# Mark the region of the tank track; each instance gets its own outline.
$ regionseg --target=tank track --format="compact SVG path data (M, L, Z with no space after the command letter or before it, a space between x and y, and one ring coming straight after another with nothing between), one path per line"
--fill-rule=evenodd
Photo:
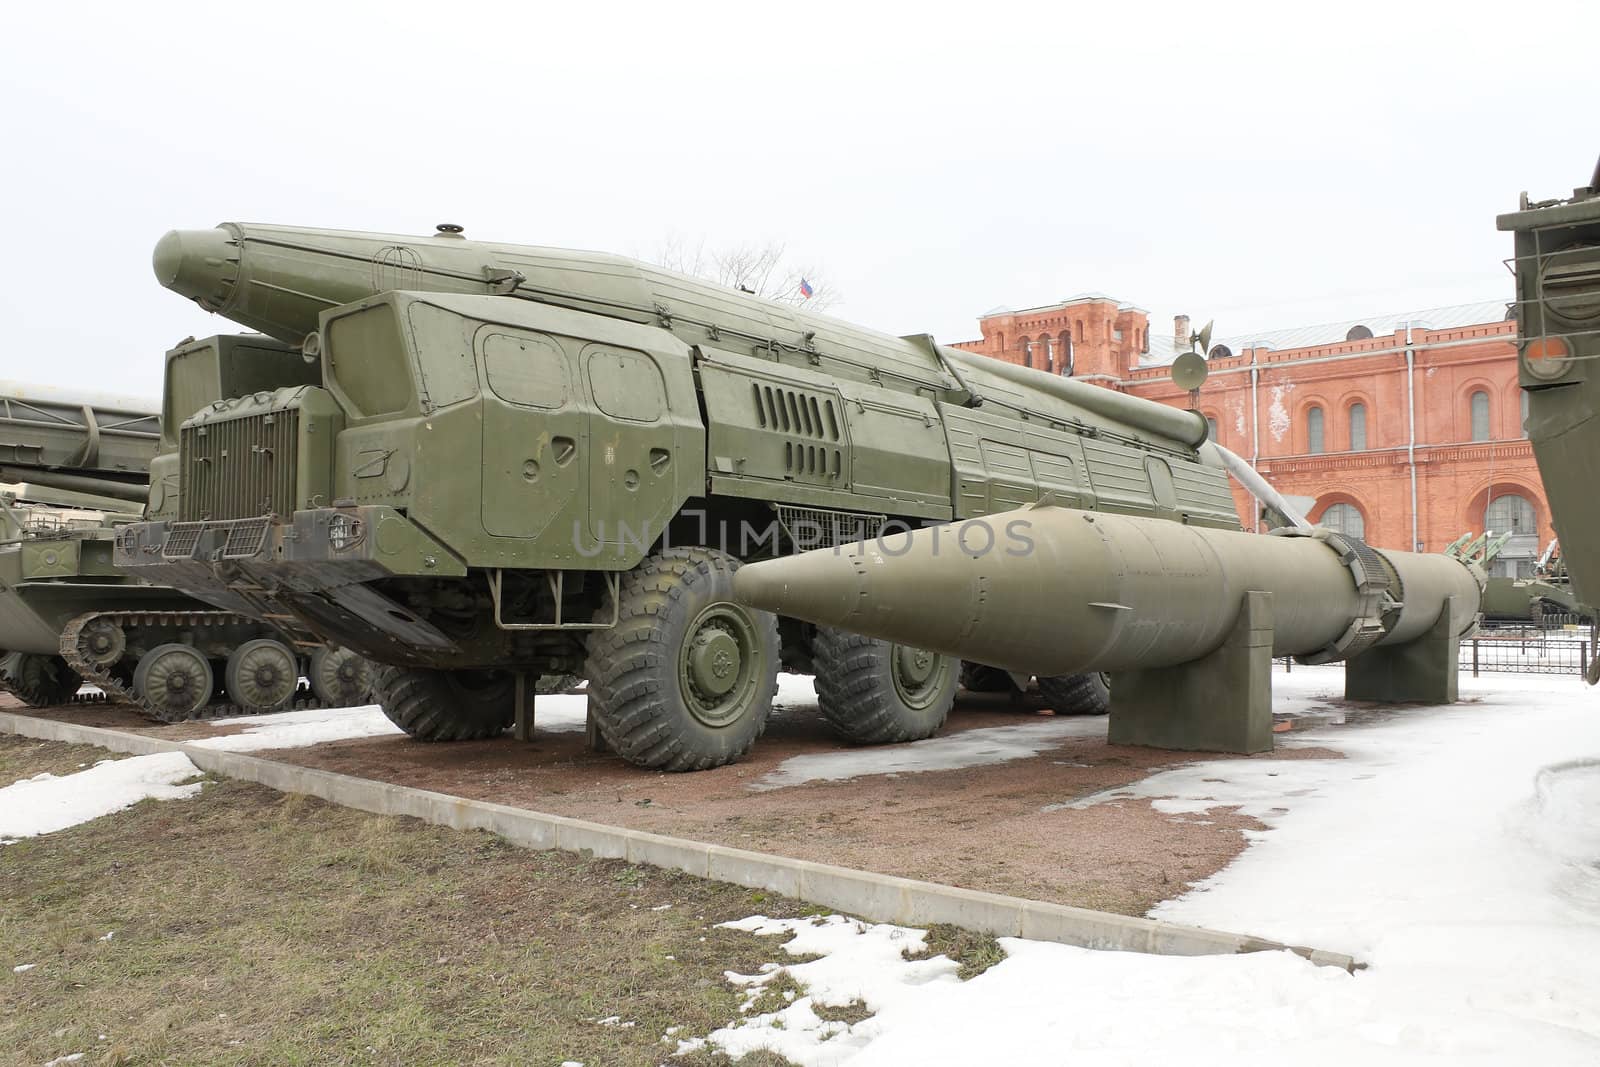
M231 612L212 610L189 611L131 611L89 612L75 618L64 627L60 641L60 653L71 668L79 673L84 683L100 688L108 700L128 704L150 719L163 723L171 723L260 714L230 701L215 698L191 714L176 716L141 699L130 686L119 679L107 668L98 666L90 659L80 643L83 630L92 621L109 619L125 627L152 626L182 626L186 628L251 624L254 620ZM283 710L307 710L321 708L322 704L305 684L301 682L295 696Z

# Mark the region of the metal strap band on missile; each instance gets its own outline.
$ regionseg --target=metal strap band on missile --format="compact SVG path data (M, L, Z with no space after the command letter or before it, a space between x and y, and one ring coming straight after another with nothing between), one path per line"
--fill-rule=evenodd
M1346 954L1279 943L1263 938L990 893L721 846L542 813L141 735L0 711L0 731L34 738L94 745L125 753L183 752L203 771L250 781L285 792L300 793L371 813L410 817L460 830L484 829L522 847L571 851L681 871L700 877L783 894L874 921L921 926L942 922L997 936L1017 936L1096 949L1190 956L1289 950L1316 964L1353 971L1362 965Z
M1386 634L1385 617L1403 605L1390 596L1391 585L1399 580L1379 555L1361 539L1324 528L1303 529L1288 527L1270 531L1270 535L1311 537L1328 545L1351 572L1359 598L1359 610L1344 633L1321 650L1296 657L1297 661L1309 665L1317 665L1352 658L1370 648Z

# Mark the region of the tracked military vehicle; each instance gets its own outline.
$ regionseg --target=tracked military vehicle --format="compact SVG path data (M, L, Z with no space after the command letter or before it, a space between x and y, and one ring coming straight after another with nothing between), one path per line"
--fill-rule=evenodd
M416 738L485 737L506 729L532 676L583 673L596 726L612 749L641 766L683 771L738 759L763 731L779 666L815 673L822 713L850 741L877 742L927 737L945 720L960 671L956 660L732 604L731 577L743 561L1010 509L1045 495L1075 507L1237 530L1234 502L1202 416L941 346L928 336L890 337L612 255L467 241L454 226L424 238L233 224L165 236L154 254L159 281L210 310L299 348L321 366L320 382L220 402L186 420L178 432L178 515L122 528L116 562L229 610L293 623L381 663L375 691L387 715Z
M110 522L136 518L147 491L148 470L159 443L158 415L153 405L120 398L100 397L0 382L0 498L0 687L28 704L40 706L71 700L82 681L59 654L60 633L70 620L92 607L116 606L143 594L145 586L130 582L111 565ZM171 593L169 603L194 605L191 599Z
M27 480L8 491L0 556L0 685L33 707L62 703L87 682L163 721L276 710L310 698L338 705L365 698L366 665L353 655L308 640L296 648L279 627L212 607L170 588L133 579L111 563L116 528L142 516L177 512L176 438L159 427L176 427L179 413L212 401L224 390L247 391L268 384L305 380L310 372L300 354L262 337L226 337L186 343L168 355L164 419L151 409L17 387L0 392L0 475ZM312 693L299 690L302 674L310 679Z

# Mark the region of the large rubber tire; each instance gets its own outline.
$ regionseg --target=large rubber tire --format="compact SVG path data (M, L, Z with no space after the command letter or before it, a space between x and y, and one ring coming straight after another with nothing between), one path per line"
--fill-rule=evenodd
M374 664L349 649L339 649L323 646L312 652L308 666L308 678L313 694L323 707L341 707L367 704L372 698Z
M1104 715L1110 712L1110 696L1109 679L1105 674L1092 672L1061 677L1038 677L1037 682L1040 693L1047 705L1058 714L1089 715Z
M212 665L201 652L191 646L179 643L167 643L151 649L140 658L133 675L133 688L136 694L149 705L158 709L165 721L178 721L195 716L212 700L217 688L217 680Z
M961 685L969 691L976 693L1002 693L1015 691L1016 687L1008 672L998 668L982 664L963 662L961 674Z
M934 735L943 725L954 702L961 671L961 662L951 657L893 644L831 627L818 627L811 645L819 707L826 721L847 740L859 744L883 744L920 740Z
M388 719L416 740L430 742L478 740L499 736L513 723L515 715L515 677L511 672L487 670L443 670L377 665L373 672L373 695Z
M259 638L245 642L234 649L228 658L223 672L225 689L229 699L248 713L269 713L283 710L293 702L299 683L299 665L293 650L282 642L271 638Z
M66 703L77 693L82 683L81 677L59 656L34 653L10 652L0 657L0 674L4 679L4 687L30 707L45 707Z
M648 556L622 579L616 626L594 632L589 639L585 672L589 680L589 700L600 734L611 749L636 766L668 771L703 770L733 762L745 754L764 730L776 689L780 645L776 617L732 602L732 581L739 561L714 549L672 548Z

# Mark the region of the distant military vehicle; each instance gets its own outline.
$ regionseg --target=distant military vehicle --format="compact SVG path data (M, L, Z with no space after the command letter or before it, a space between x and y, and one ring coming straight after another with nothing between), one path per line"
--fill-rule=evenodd
M226 337L182 344L167 356L166 419L147 407L22 387L0 386L0 474L23 481L4 492L0 568L0 685L32 706L68 701L86 681L162 720L279 710L298 698L301 675L308 676L316 700L337 705L364 698L367 666L356 656L312 642L292 647L278 627L211 607L173 589L130 578L110 560L116 527L141 518L141 500L151 516L177 513L176 436L159 428L180 422L177 414L216 400L223 390L250 391L265 383L302 380L311 373L300 354L262 337Z
M0 552L0 687L32 706L59 703L76 695L82 680L59 655L60 633L69 620L93 606L115 606L123 603L132 584L111 565L111 538L105 528L113 517L136 518L147 489L148 469L159 442L158 416L153 404L0 382ZM173 593L170 602L193 605L189 599Z
M715 766L741 756L764 729L779 666L815 673L822 713L849 740L875 743L928 736L945 720L960 670L956 660L734 605L730 580L742 560L1007 509L1047 494L1077 506L1236 530L1235 506L1202 416L940 346L930 336L891 337L611 255L465 241L455 226L423 238L229 223L212 231L172 232L157 245L155 267L162 284L320 361L321 382L221 402L187 420L179 431L179 515L122 530L117 563L230 610L281 619L380 662L375 691L388 716L416 738L484 737L505 730L531 677L582 673L598 730L614 750L638 765L677 770Z
M1589 606L1600 604L1600 463L1600 257L1600 170L1598 166L1588 185L1574 189L1571 198L1534 201L1522 193L1518 211L1498 217L1499 228L1514 233L1519 363L1519 381L1528 399L1527 427L1576 601ZM1585 675L1592 685L1600 680L1600 658L1598 654Z
M1577 600L1572 591L1564 561L1558 550L1558 542L1552 540L1536 563L1531 576L1523 577L1497 576L1489 577L1484 593L1483 614L1487 620L1502 622L1540 622L1552 617L1574 621L1593 617L1594 612Z

